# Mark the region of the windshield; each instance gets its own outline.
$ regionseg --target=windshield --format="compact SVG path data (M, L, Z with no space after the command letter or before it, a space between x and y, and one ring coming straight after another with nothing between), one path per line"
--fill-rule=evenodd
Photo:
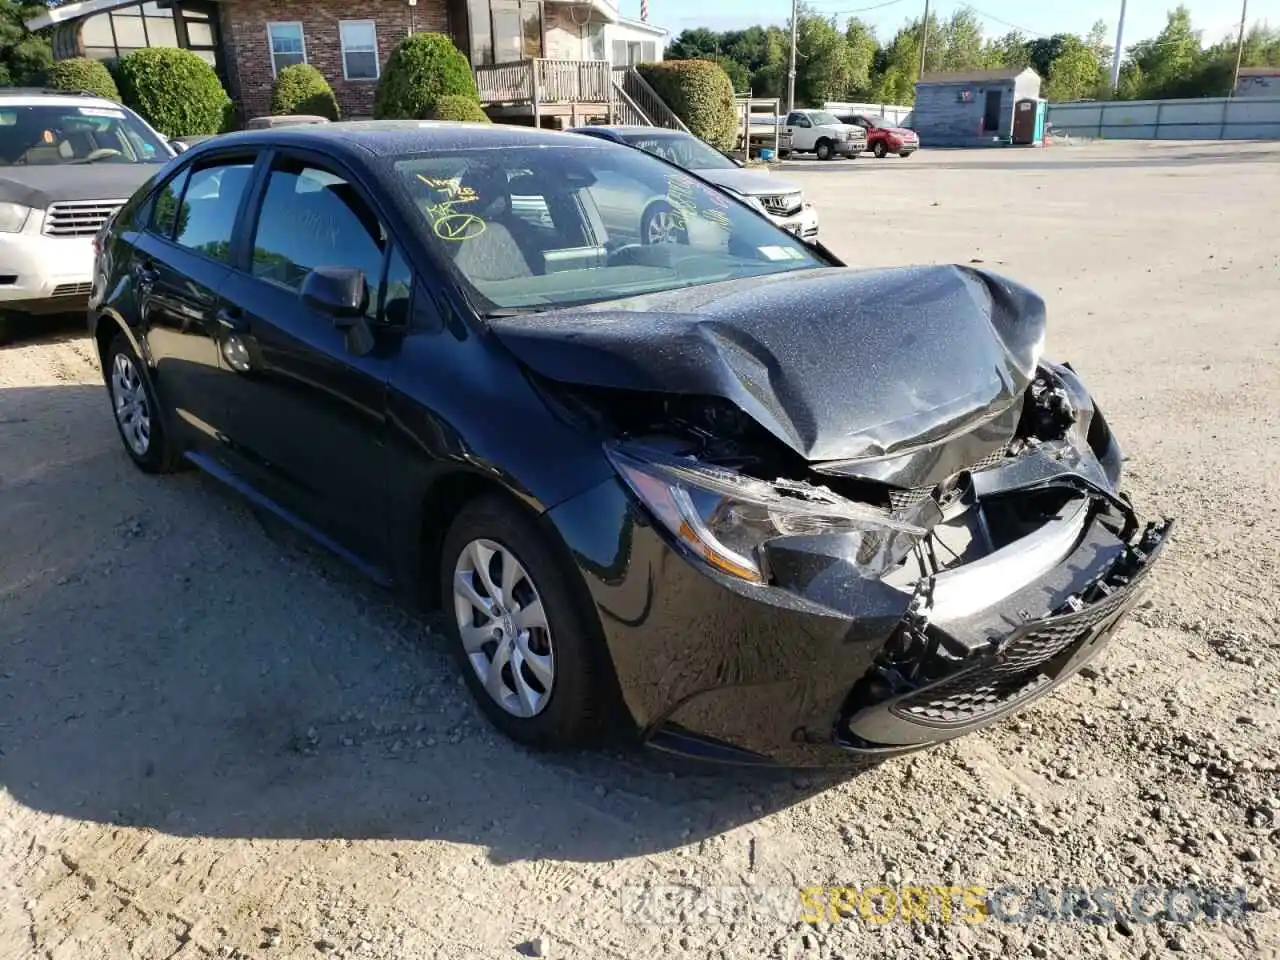
M90 163L159 163L169 160L171 153L159 138L123 108L102 106L56 105L0 105L0 166L81 164Z
M583 146L527 147L447 151L402 157L393 162L396 178L423 219L422 235L444 262L453 266L481 312L548 309L825 265L803 243L719 190L644 153L582 138Z
M629 144L684 168L694 170L736 169L736 164L704 142L692 136L657 136L642 134L628 134L623 137Z
M842 122L833 114L825 111L815 111L808 115L812 123L816 125L834 125Z

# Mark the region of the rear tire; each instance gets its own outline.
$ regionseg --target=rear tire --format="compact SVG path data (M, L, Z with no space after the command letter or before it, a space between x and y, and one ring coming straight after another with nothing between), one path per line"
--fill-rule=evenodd
M471 693L494 726L511 739L534 749L565 749L585 745L601 736L611 686L603 645L573 591L582 589L546 542L546 536L526 512L498 497L486 497L466 504L445 535L440 558L440 589L450 643Z
M147 473L162 474L176 471L181 463L181 452L171 440L166 413L161 405L146 365L141 361L128 338L121 332L116 335L109 345L104 359L104 375L117 429L126 452L137 467Z
M887 147L883 141L878 141L874 146L872 151L877 159L884 159L887 154Z
M16 339L16 325L11 317L5 313L0 313L0 346L8 345L12 340Z

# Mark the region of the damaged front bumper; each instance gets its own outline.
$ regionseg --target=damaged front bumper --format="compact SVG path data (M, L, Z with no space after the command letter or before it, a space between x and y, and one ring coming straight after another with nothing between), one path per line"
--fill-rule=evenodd
M1050 444L971 474L968 491L985 505L1047 495L1057 514L981 557L911 583L867 575L858 537L816 534L780 537L763 550L768 582L750 583L693 558L619 481L608 481L546 515L570 549L593 600L624 704L642 740L659 749L722 763L833 766L919 749L979 729L1045 695L1100 651L1139 596L1173 529L1170 520L1141 527L1131 505L1115 491L1120 457L1108 434L1096 434L1105 442Z
M1149 572L1170 538L1173 521L1151 523L1118 550L1094 529L1061 565L1020 591L999 609L948 623L931 621L921 595L871 669L850 694L834 740L843 750L862 755L891 754L972 732L1042 697L1097 655L1141 595ZM1022 605L1025 595L1038 594L1058 597L1066 593L1047 616L1031 616Z

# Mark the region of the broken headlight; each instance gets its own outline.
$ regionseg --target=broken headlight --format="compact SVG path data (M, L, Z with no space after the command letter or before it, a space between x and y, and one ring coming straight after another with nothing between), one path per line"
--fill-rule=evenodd
M824 487L783 480L769 483L687 457L680 457L656 449L632 445L606 447L607 456L628 486L655 517L683 546L720 571L758 584L768 581L760 547L769 541L794 536L839 535L849 538L848 560L863 577L878 577L899 565L927 530L873 506L844 499Z

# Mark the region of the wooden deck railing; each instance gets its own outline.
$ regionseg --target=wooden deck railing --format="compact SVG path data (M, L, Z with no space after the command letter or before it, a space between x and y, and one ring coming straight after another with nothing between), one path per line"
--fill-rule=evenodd
M535 102L549 104L562 103L612 103L612 69L607 61L550 60L540 58L510 63L477 66L474 71L481 102L485 104L516 104Z

